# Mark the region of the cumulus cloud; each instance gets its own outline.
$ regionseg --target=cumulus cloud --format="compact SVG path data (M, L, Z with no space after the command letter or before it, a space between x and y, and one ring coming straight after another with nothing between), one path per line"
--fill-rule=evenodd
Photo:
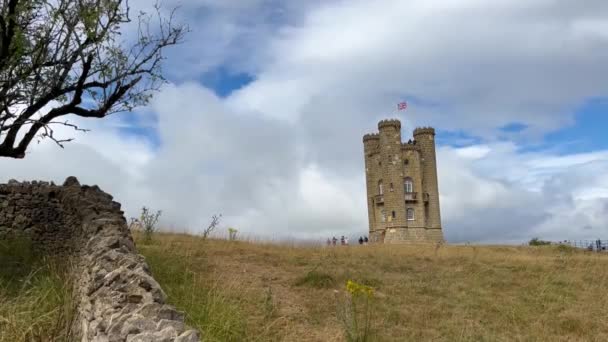
M523 153L512 143L498 143L493 145L471 146L463 148L441 147L438 158L441 162L439 171L442 206L447 237L457 241L486 241L490 242L521 241L530 236L541 236L557 240L566 239L586 239L597 238L607 233L605 216L607 187L601 171L607 168L608 155L606 151L568 155L558 155L547 152Z
M344 160L353 159L353 169L345 171L324 160L322 151L315 152L314 143L296 137L304 135L300 126L279 120L233 112L210 90L195 84L166 87L155 99L150 110L158 115L158 130L162 146L156 149L145 142L121 133L119 124L108 121L87 121L93 132L79 135L77 140L62 150L47 141L35 146L25 160L0 160L3 179L50 179L60 183L67 175L76 174L86 183L98 184L122 202L129 216L136 216L141 204L164 210L163 223L168 229L198 231L213 213L224 213L223 226L236 226L245 234L269 237L319 238L334 235L364 233L367 227L364 176L360 135L346 142L342 148ZM459 148L440 145L438 152L442 213L446 237L452 242L473 241L498 242L521 241L536 235L563 238L593 238L605 231L608 185L598 171L606 169L608 151L562 156L540 152L522 154L514 143L490 143Z
M270 116L291 119L301 117L318 97L330 97L335 94L347 94L352 99L356 98L361 113L385 115L399 98L411 98L409 116L415 124L431 124L441 129L454 130L462 129L490 137L502 126L514 122L526 123L528 134L541 134L572 122L574 108L594 96L605 96L608 91L604 78L608 71L604 60L608 53L608 38L599 32L604 32L608 4L602 1L590 1L584 6L570 6L554 1L389 1L359 1L329 2L309 12L301 24L283 28L271 42L272 57L264 60L265 64L253 84L235 93L232 98L236 105ZM332 110L315 104L314 111L328 113Z
M224 68L230 73L245 73L256 74L262 61L267 57L266 48L278 28L287 24L298 23L309 9L319 4L321 0L296 1L262 0L219 1L214 0L166 0L161 2L161 14L168 17L175 8L175 23L187 24L191 31L185 40L185 45L168 51L166 56L172 61L165 68L167 76L174 80L185 81L202 78L219 67ZM131 0L130 5L134 14L139 10L154 14L154 2L147 0ZM134 33L137 28L134 24L129 31Z

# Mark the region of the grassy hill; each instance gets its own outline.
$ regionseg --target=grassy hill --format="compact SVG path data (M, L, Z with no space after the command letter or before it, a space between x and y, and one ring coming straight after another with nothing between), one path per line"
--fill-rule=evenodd
M608 256L562 247L432 246L389 246L303 247L220 240L204 240L198 237L174 234L157 234L151 243L145 244L138 238L138 250L145 255L154 275L168 294L170 302L187 313L188 323L201 330L208 341L345 341L347 331L352 331L352 304L355 304L360 329L368 315L374 341L608 341ZM348 280L374 288L371 295L364 291L347 292L346 284Z

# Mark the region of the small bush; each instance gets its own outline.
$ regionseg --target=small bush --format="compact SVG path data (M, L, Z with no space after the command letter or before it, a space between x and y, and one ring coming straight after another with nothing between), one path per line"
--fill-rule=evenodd
M549 241L540 240L539 238L535 237L529 241L529 245L532 246L536 246L551 245L551 242Z
M154 213L148 208L144 206L142 209L142 211L139 222L140 222L143 229L144 237L144 242L150 242L153 234L157 229L156 225L161 214L160 210Z
M10 239L0 240L0 283L7 283L13 280L25 277L31 273L38 260L38 256L36 255L29 239L22 237L14 237Z
M232 241L236 240L238 231L237 229L230 227L228 229L229 236L229 240Z
M576 248L565 244L560 244L555 248L561 253L572 253L576 251Z
M305 276L298 278L295 283L296 286L307 286L315 288L330 288L334 286L335 282L334 278L330 275L325 273L314 270L308 272Z

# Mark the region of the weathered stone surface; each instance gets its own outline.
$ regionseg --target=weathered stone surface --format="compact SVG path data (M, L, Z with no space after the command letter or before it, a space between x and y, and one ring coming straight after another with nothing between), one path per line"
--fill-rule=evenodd
M174 307L165 304L166 296L163 290L153 277L143 257L138 254L119 204L97 186L81 185L75 177L68 177L62 187L48 182L19 182L13 179L7 184L0 184L0 238L24 234L30 237L36 249L49 254L64 255L67 262L72 268L73 279L78 305L73 327L77 340L98 342L139 341L174 341L187 342L200 341L199 333L194 330L186 330L183 313L176 311Z
M70 177L67 177L63 184L63 186L79 186L80 184L76 177L72 176L68 176ZM9 183L10 185L10 180Z
M415 243L442 243L443 237L440 214L435 145L435 132L433 128L416 128L413 133L414 140L403 143L401 137L401 121L393 119L378 122L378 133L368 134L363 136L370 242L390 244Z
M198 332L194 330L189 330L183 333L175 339L175 342L195 342L200 341L200 338Z

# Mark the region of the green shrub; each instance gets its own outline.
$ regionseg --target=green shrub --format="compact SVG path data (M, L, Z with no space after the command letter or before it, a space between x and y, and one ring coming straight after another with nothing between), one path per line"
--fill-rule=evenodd
M334 278L330 275L325 273L314 270L312 270L302 277L298 278L295 283L296 286L307 286L315 288L330 288L334 286L335 282Z
M236 240L238 231L237 229L230 227L228 229L229 236L229 240L232 241Z
M529 245L532 246L536 246L551 245L551 242L549 241L540 240L539 238L535 237L529 241Z
M157 229L156 225L161 214L160 210L154 213L148 208L144 206L140 217L140 221L143 229L144 237L144 242L150 242L153 234Z
M555 248L561 253L572 253L576 251L576 248L569 245L564 244L560 244Z
M5 285L17 282L31 273L38 262L39 257L35 253L30 240L24 237L13 237L8 239L0 240L0 283Z

